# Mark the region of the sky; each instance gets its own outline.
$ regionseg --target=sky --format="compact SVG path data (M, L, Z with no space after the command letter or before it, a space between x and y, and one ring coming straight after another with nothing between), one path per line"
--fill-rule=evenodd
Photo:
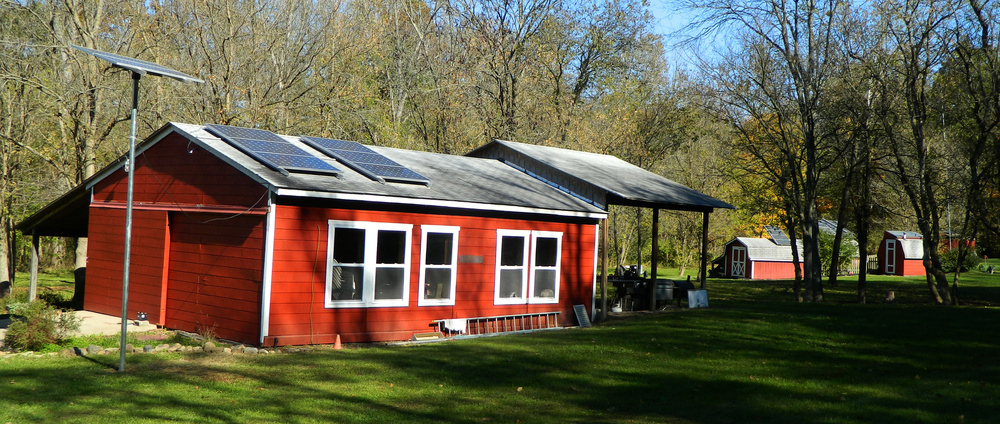
M674 45L685 36L681 31L692 19L692 14L688 12L675 10L676 6L670 1L652 0L649 9L653 16L656 32L663 37L665 55L671 68L693 71L695 63L690 47L678 47ZM722 37L716 37L716 41L702 45L702 52L716 48L712 45L724 43Z

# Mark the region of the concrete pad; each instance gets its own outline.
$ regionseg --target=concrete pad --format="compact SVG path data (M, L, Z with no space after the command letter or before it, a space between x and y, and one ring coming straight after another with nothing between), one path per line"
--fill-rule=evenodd
M113 335L120 334L121 328L121 321L120 317L101 314L90 311L81 310L73 312L80 322L80 329L72 335Z
M120 317L102 314L90 311L81 310L73 312L80 321L80 329L71 334L75 336L88 335L119 335L121 330L121 321ZM153 330L157 328L156 326L148 323L141 325L136 325L136 321L130 319L128 329L129 332L136 332ZM0 343L5 336L6 330L12 321L8 318L0 319Z

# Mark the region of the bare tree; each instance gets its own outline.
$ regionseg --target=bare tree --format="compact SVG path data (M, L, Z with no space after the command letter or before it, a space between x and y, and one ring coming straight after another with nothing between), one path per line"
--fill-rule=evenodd
M897 106L884 109L879 118L892 154L894 176L900 188L906 195L915 215L918 227L923 234L923 263L927 273L927 284L933 298L938 303L951 303L946 274L942 269L939 251L941 232L940 224L941 212L939 200L943 194L941 145L933 146L928 131L930 117L928 91L934 76L934 70L941 65L952 44L946 26L955 12L955 2L948 0L906 1L906 0L882 2L876 11L880 18L874 32L883 36L886 59L881 62L884 68L874 74L882 76L879 89L884 97L899 93L901 98Z
M833 33L838 19L842 19L847 3L839 0L692 0L685 3L692 9L703 13L695 25L711 30L724 27L743 35L742 49L731 51L728 61L733 66L719 69L714 73L723 100L735 113L730 115L734 124L741 126L749 120L756 122L768 137L759 138L747 131L742 132L747 148L756 149L761 143L773 145L775 156L756 154L754 159L767 168L786 198L790 215L795 216L802 237L805 292L806 301L819 301L823 299L822 270L819 254L819 235L817 201L822 170L840 154L840 149L829 143L821 129L820 107L824 101L826 85L837 59L836 38Z

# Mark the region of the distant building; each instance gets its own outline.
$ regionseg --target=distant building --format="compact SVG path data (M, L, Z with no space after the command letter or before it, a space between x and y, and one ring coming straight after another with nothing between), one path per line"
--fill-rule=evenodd
M917 275L922 275L926 272L922 262L923 254L923 235L910 231L886 231L881 242L877 253L878 261L878 272L887 275L898 275L902 276Z
M726 244L722 267L725 278L742 278L762 280L783 279L790 279L795 277L795 265L791 245L791 241L782 230L774 226L763 226L764 230L768 233L769 238L738 237ZM854 253L851 258L841 258L841 261L850 260L847 273L856 273L859 265L857 243L852 240L851 243L855 246ZM820 223L820 232L835 233L838 222L824 219ZM803 255L801 241L796 245L798 252L798 267L802 270ZM843 234L852 234L845 229Z

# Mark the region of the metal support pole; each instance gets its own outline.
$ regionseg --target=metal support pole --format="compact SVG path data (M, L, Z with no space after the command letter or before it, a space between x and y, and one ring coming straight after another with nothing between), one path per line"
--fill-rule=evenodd
M125 351L128 321L127 317L130 264L131 241L133 210L134 173L136 168L135 159L135 150L137 127L137 115L139 88L139 82L141 78L141 74L137 72L132 72L133 92L129 146L129 157L125 169L128 175L127 182L127 200L125 234L122 293L121 331L119 367L119 372L125 372Z
M651 259L651 273L650 278L648 281L649 308L651 311L655 310L657 305L656 296L657 260L658 260L659 218L660 208L653 208L652 222Z

